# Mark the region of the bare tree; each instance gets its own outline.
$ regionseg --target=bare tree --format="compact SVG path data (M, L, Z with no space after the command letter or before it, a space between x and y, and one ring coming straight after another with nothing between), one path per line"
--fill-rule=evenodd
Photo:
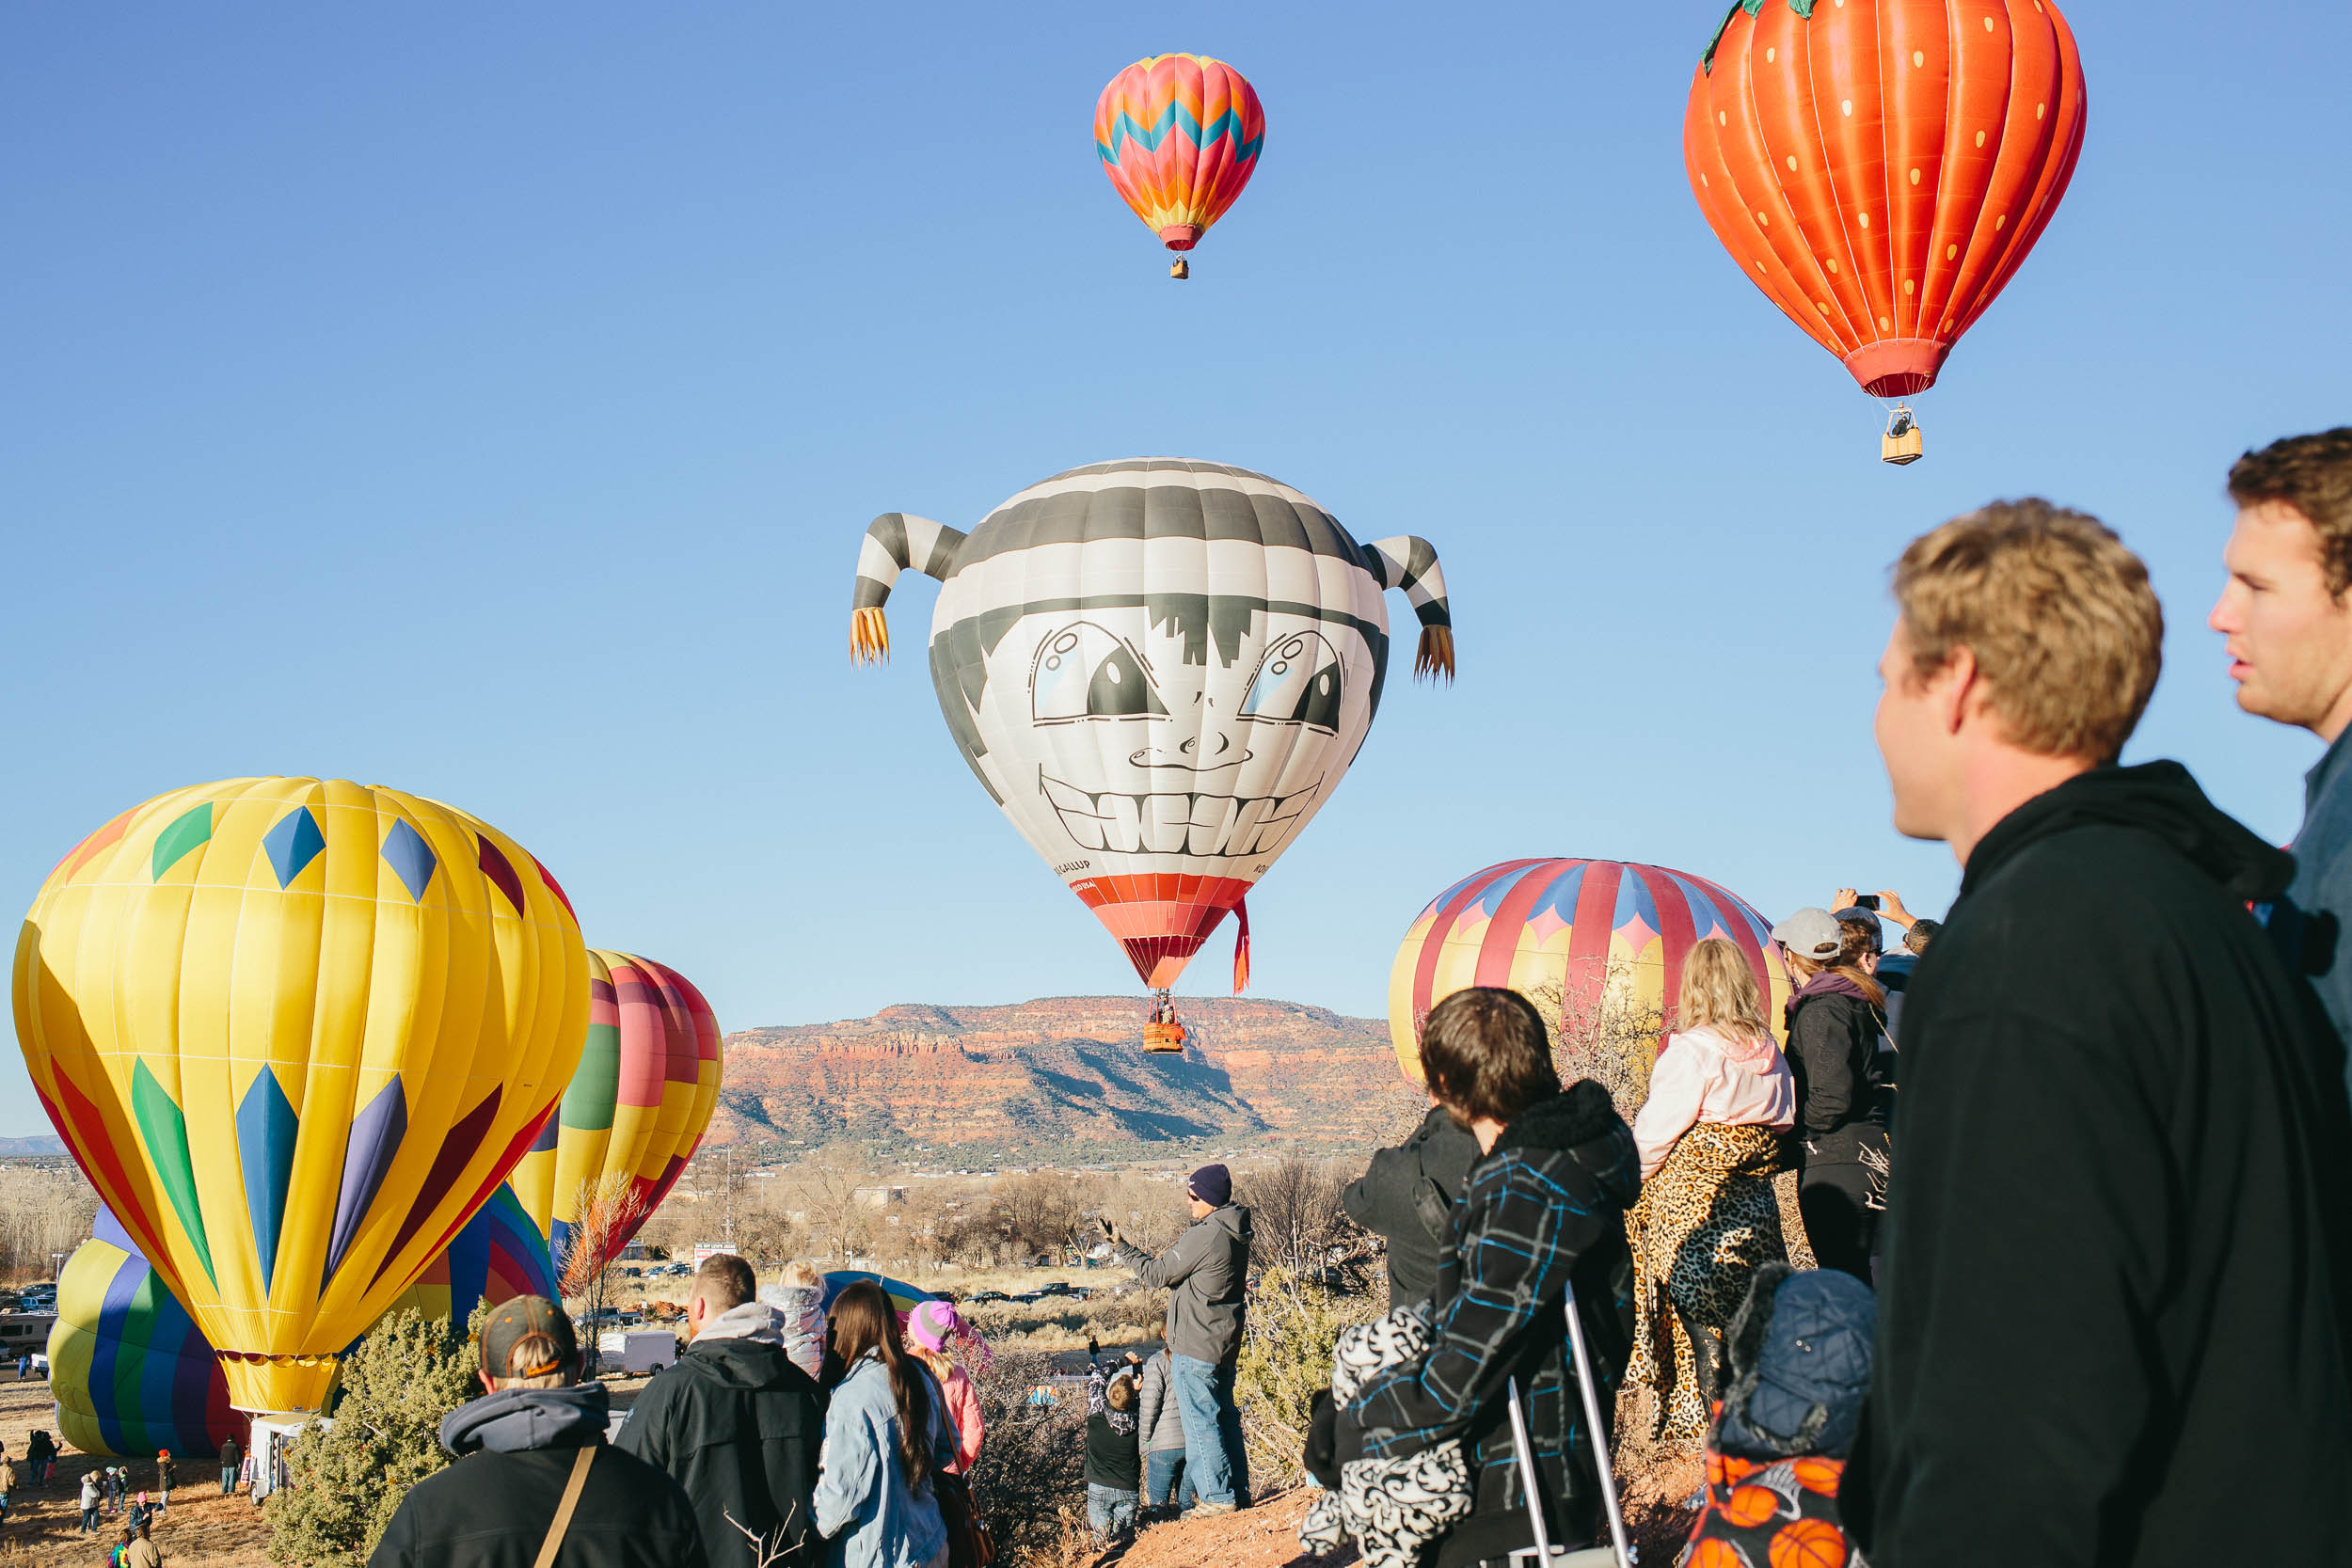
M1057 1254L1081 1243L1080 1228L1092 1196L1089 1184L1066 1172L1040 1171L999 1180L993 1194L994 1206L1009 1226L1011 1240L1030 1255Z
M863 1254L872 1243L876 1212L856 1201L859 1188L872 1184L875 1176L867 1153L854 1143L837 1142L826 1145L787 1170L781 1179L810 1241L830 1259L842 1262Z
M576 1208L578 1217L555 1261L562 1293L583 1300L592 1338L596 1335L612 1291L614 1260L647 1216L646 1193L628 1173L615 1172L582 1180L577 1190Z
M75 1166L62 1163L0 1164L0 1280L18 1282L53 1277L69 1253L92 1235L98 1204L96 1193Z
M1354 1227L1344 1214L1340 1198L1347 1178L1336 1164L1290 1156L1272 1166L1244 1175L1236 1185L1236 1197L1253 1212L1253 1257L1263 1265L1282 1268L1294 1275L1318 1280L1336 1252L1347 1251Z
M1523 989L1523 992L1547 1022L1555 1067L1564 1085L1589 1076L1608 1090L1619 1113L1629 1121L1646 1100L1651 1070L1671 1023L1667 1008L1642 996L1632 965L1596 959L1571 959L1563 980Z

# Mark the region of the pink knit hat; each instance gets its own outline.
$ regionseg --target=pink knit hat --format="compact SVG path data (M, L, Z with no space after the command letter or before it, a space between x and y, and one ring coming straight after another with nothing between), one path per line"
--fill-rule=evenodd
M917 1345L934 1354L942 1354L946 1341L966 1330L952 1303L935 1299L918 1304L908 1319L908 1333Z

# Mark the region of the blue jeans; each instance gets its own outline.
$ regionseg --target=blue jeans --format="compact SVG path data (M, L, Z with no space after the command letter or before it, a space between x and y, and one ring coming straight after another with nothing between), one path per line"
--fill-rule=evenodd
M1138 1497L1135 1491L1114 1488L1090 1482L1087 1484L1089 1524L1098 1538L1121 1537L1132 1533L1136 1523Z
M1179 1511L1191 1505L1197 1497L1183 1449L1149 1452L1146 1456L1146 1488L1143 1500L1146 1511L1165 1509Z
M1248 1486L1246 1454L1233 1389L1232 1364L1214 1364L1183 1354L1171 1354L1173 1380L1184 1438L1187 1478L1202 1503L1247 1505Z

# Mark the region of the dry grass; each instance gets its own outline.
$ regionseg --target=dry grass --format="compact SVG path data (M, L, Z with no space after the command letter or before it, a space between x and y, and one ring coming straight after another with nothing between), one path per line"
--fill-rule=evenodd
M209 1458L194 1457L178 1463L174 1498L151 1533L173 1568L265 1568L265 1529L260 1513L243 1494L228 1498L218 1495L216 1465ZM61 1454L45 1487L22 1489L11 1497L8 1522L0 1529L0 1568L82 1564L99 1560L98 1539L79 1533L78 1488L82 1475L104 1464L124 1463L131 1467L133 1490L155 1485L154 1460L116 1461L68 1451ZM45 1381L0 1382L0 1438L11 1455L22 1456L31 1430L41 1427L56 1436L54 1409ZM119 1530L119 1518L101 1524Z

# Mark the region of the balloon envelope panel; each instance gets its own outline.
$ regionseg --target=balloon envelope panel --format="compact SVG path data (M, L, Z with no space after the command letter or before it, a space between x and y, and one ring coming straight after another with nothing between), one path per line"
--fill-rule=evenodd
M707 1128L717 1099L723 1065L720 1029L711 1007L692 983L668 966L630 954L593 949L589 957L591 1005L587 1043L554 1122L550 1182L544 1191L517 1184L526 1203L547 1202L552 1250L560 1263L569 1256L584 1205L594 1194L628 1193L633 1220L610 1233L605 1247L609 1262L672 1189Z
M2074 169L2086 124L2086 87L2076 44L2054 0L1839 0L1802 14L1787 4L1735 8L1692 81L1684 134L1687 175L1708 222L1745 276L1877 396L1907 396L1931 386L1948 350L2008 284L2056 210Z
M1726 937L1746 954L1776 1031L1791 989L1764 917L1744 901L1707 879L1656 866L1570 859L1513 861L1486 868L1438 895L1413 922L1392 964L1389 1009L1393 1047L1406 1076L1420 1082L1419 1030L1431 1006L1454 991L1473 986L1502 987L1530 994L1558 988L1565 1015L1584 1017L1607 999L1637 1012L1669 1013L1679 992L1682 964L1692 946L1708 937Z
M58 1281L58 1317L48 1342L51 1387L64 1441L84 1452L129 1457L151 1456L165 1449L177 1455L212 1453L238 1426L219 1361L195 1323L108 1213L101 1210L98 1238L86 1243L71 1257Z
M518 1295L532 1294L560 1299L548 1243L509 1184L500 1187L412 1287L387 1308L387 1314L411 1308L426 1319L446 1318L462 1330L476 1305L495 1306Z
M824 1275L820 1305L828 1311L843 1291L855 1283L870 1281L881 1286L890 1300L894 1309L903 1321L921 1302L935 1299L934 1293L893 1278L861 1271L840 1271Z
M122 814L71 852L45 882L22 929L13 981L17 1034L45 1112L102 1196L227 1361L230 1393L240 1409L315 1410L334 1379L334 1360L438 1255L523 1154L576 1066L589 1010L585 951L563 892L522 847L464 812L398 791L339 781L240 779L172 792Z

